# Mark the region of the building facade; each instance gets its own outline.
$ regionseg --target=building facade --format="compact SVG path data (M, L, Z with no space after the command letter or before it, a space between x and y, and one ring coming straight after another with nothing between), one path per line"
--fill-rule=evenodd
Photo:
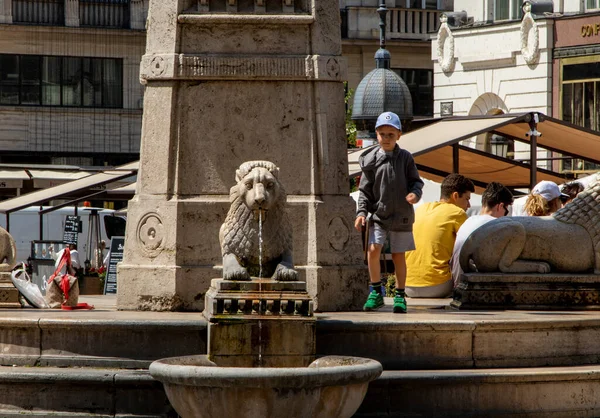
M596 0L566 0L522 3L516 0L485 0L481 1L455 0L454 12L463 12L467 17L462 24L455 26L443 22L432 42L431 57L434 63L434 116L462 115L492 115L536 111L591 129L599 130L598 117L595 112L598 106L584 103L596 103L597 81L600 76L596 48L600 41L600 35L595 35L600 29L600 11ZM529 148L526 144L516 143L486 133L465 142L468 146L492 152L495 142L510 142L509 147L500 147L509 153L501 156L527 161L529 157ZM541 150L538 154L538 165L558 171L571 171L577 166L577 173L597 167ZM545 9L540 9L539 3L544 3Z
M433 66L430 55L431 38L439 28L439 19L442 13L453 9L453 0L385 0L385 4L389 11L387 17L387 35L386 48L391 52L391 69L398 73L409 87L413 101L413 114L417 117L433 116ZM379 46L379 18L376 11L381 0L343 0L340 2L342 21L342 50L348 64L348 87L354 90L366 74L375 68L374 56Z
M143 86L139 84L139 63L145 47L145 22L149 0L0 0L0 163L47 164L72 164L89 166L118 165L138 158L141 129Z
M149 0L0 0L0 164L57 164L83 166L110 166L122 164L139 158L144 87L139 82L140 61L145 49L145 27ZM453 0L385 0L388 8L388 48L392 54L392 67L405 81L412 93L415 116L433 116L433 65L430 55L431 36L437 32L441 11L452 10ZM378 47L378 0L341 0L340 11L343 39L343 53L349 65L348 87L355 90L362 77L375 67L374 54Z

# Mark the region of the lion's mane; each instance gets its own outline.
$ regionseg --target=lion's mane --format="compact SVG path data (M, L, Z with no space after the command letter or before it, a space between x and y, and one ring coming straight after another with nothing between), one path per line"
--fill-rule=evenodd
M594 183L580 193L570 202L563 208L559 210L552 215L556 220L566 223L573 224L578 224L586 229L592 240L596 254L600 254L600 178L596 177Z

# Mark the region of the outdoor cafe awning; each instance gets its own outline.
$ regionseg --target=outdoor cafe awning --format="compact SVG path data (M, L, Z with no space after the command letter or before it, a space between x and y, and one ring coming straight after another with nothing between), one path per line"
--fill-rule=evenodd
M49 188L91 175L91 172L81 171L66 171L50 170L28 169L32 179L34 188Z
M139 162L136 161L125 165L113 168L70 181L70 182L26 194L7 200L0 202L0 213L10 213L24 208L67 196L71 196L76 193L83 193L84 196L99 193L105 193L103 186L113 184L117 187L122 186L119 181L132 177L137 173Z
M24 169L20 169L2 168L0 171L0 189L11 188L16 188L18 189L23 187L23 181L30 180L30 176Z
M512 188L530 188L530 177L531 165L527 162L521 162L501 157L461 145L459 142L480 134L490 132L523 142L529 143L530 137L526 135L530 129L528 121L533 117L533 113L477 117L454 117L446 118L417 130L404 134L398 143L401 147L411 152L423 177L438 181L449 173L458 172L468 177L481 187L492 181L498 181ZM537 146L566 155L600 163L600 135L593 132L538 113L539 120L536 128L542 135L537 138ZM568 180L566 175L537 167L535 181L550 180L560 184ZM357 159L365 149L351 151L348 155L350 176L361 174Z

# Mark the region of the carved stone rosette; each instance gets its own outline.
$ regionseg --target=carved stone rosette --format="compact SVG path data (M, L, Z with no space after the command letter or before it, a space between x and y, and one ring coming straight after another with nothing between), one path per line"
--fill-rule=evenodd
M151 257L156 257L163 250L164 232L164 226L161 217L156 213L148 213L142 217L138 225L137 231L138 231L137 235L140 246L147 255Z

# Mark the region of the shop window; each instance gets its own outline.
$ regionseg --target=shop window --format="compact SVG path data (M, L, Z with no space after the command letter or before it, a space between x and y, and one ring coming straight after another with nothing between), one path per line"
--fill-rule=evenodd
M123 92L122 73L122 59L38 56L34 55L16 55L0 54L0 105L70 106L79 107L88 107L121 108Z
M405 82L410 90L413 106L413 114L416 116L433 116L433 70L417 69L393 69Z
M600 132L600 62L581 62L579 58L574 61L564 59L561 63L562 72L561 95L561 119L581 127ZM596 171L600 169L600 165L577 159L567 159L562 160L562 167L563 171L579 172Z

